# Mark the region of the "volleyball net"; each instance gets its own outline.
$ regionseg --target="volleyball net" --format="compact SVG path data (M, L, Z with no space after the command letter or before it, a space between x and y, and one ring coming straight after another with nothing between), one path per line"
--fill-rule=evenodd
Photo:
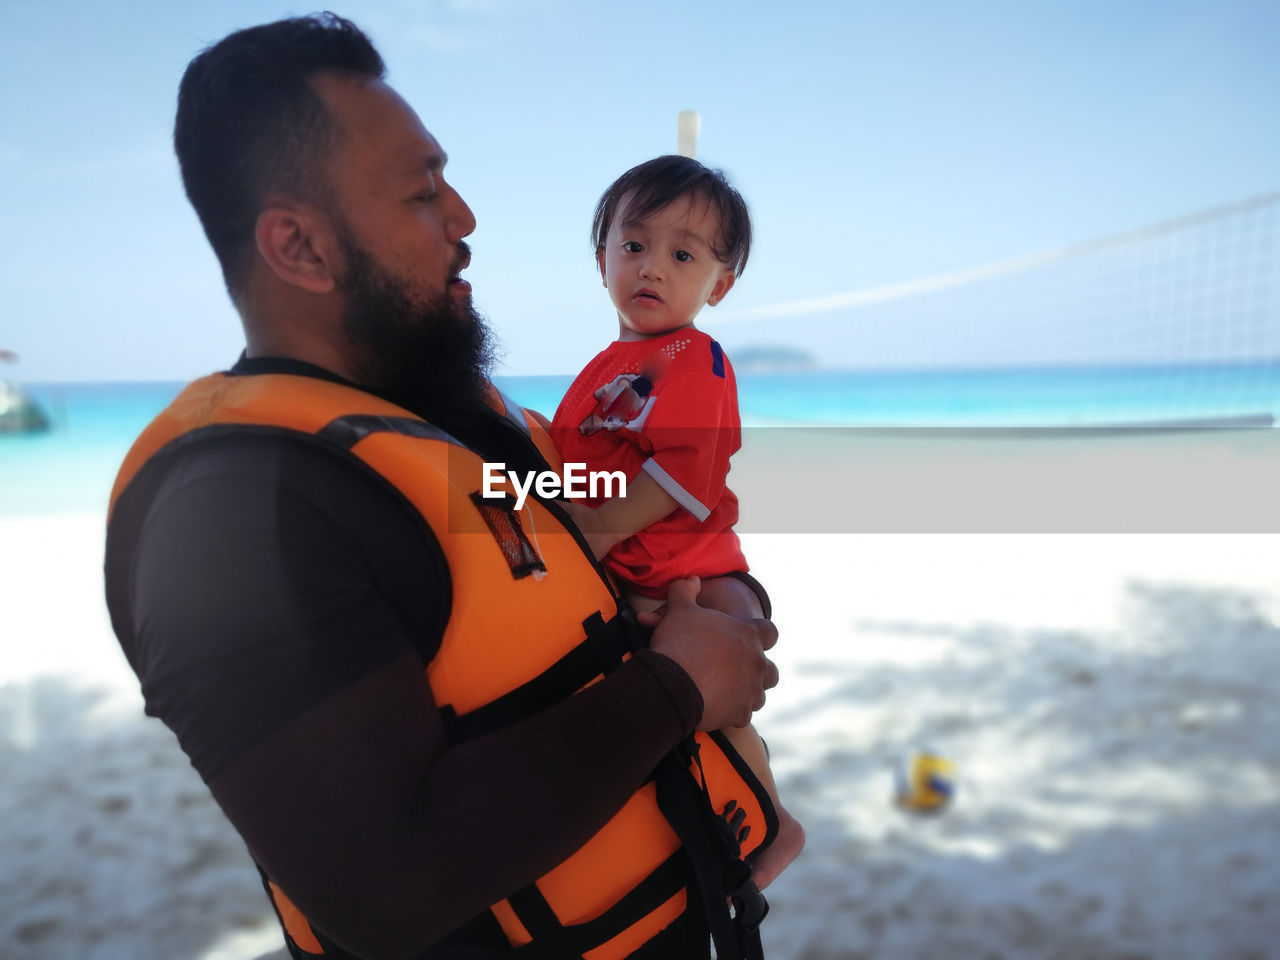
M1280 246L1276 240L1280 193L1272 193L1145 228L983 266L895 284L736 311L722 323L705 317L727 344L775 341L770 322L783 322L787 344L820 357L824 366L847 368L901 364L916 366L1065 365L1253 362L1280 359Z
M946 373L979 370L989 384L1001 375L1004 387L1050 390L1053 370L1102 371L1107 379L1073 380L1074 390L1088 391L1093 381L1127 393L1110 417L1104 407L1120 396L1099 397L1067 415L1071 423L1139 416L1157 420L1273 413L1280 395L1280 193L1271 193L1147 227L1000 262L900 283L740 310L724 318L706 317L708 327L734 358L780 357L833 370L911 370L920 374L913 389L954 392L959 382Z

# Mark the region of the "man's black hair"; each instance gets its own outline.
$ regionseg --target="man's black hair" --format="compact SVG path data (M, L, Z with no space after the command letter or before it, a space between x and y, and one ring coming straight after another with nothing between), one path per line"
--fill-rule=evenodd
M594 214L591 239L597 254L604 248L606 238L624 198L632 194L623 212L629 222L642 220L684 196L701 198L717 216L718 228L712 243L713 252L719 261L732 268L736 276L741 274L747 262L751 241L751 224L747 206L740 194L729 184L721 171L708 168L695 159L676 155L665 155L639 164L622 175L601 196Z
M342 134L308 79L321 72L338 72L369 80L381 79L386 72L383 60L364 33L348 21L329 12L275 22L238 31L199 53L188 66L179 88L174 141L185 189L218 259L233 301L243 289L254 248L254 231L264 198L274 190L304 201L323 204L331 196L324 163Z

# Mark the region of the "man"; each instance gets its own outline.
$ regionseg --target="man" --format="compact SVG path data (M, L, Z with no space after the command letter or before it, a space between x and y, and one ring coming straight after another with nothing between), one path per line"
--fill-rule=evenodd
M194 382L138 440L113 490L106 559L108 603L116 632L141 682L148 712L165 720L258 862L293 956L394 957L578 956L705 957L710 928L721 956L746 952L760 904L730 846L770 826L767 807L702 732L746 723L778 675L763 653L777 637L768 621L734 619L700 605L697 581L678 583L647 647L556 503L530 503L522 512L476 499L482 459L541 471L554 456L536 418L501 403L488 384L486 335L462 277L475 218L445 177L445 152L382 78L383 61L352 23L328 15L265 25L233 34L193 59L181 84L174 139L185 183L246 329L247 351L230 372ZM703 584L701 602L764 614L750 578ZM739 924L727 934L726 894L735 897Z

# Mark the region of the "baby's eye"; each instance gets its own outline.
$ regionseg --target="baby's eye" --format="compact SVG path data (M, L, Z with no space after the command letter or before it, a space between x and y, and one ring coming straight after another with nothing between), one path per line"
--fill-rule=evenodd
M623 250L629 253L638 253L643 252L644 248L642 244L637 241L629 241L622 243Z
M672 256L679 262L688 262L694 259L692 254L685 250L677 250Z

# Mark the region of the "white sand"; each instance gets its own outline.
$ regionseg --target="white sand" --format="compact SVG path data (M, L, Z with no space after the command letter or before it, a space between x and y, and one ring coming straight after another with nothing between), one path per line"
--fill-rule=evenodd
M807 853L769 890L774 910L765 927L770 958L1259 958L1280 956L1280 700L1280 536L758 535L745 538L749 557L775 598L783 682L757 721L770 743L784 799L809 829ZM254 959L280 944L254 869L169 734L158 722L143 717L134 681L110 633L101 597L101 517L0 519L0 958ZM957 762L961 789L951 810L932 819L903 815L889 803L892 764L911 746L932 744Z
M786 678L759 721L772 746L783 798L809 828L809 850L774 886L767 940L777 957L1232 958L1280 956L1280 708L1272 686L1280 668L1280 537L886 536L751 544L761 578L780 585L776 617L785 638L777 657ZM891 807L892 768L905 751L930 744L958 764L960 790L952 810L934 819L908 816ZM814 576L808 589L834 601L805 611L796 567L815 554L832 559L849 550L844 566Z

